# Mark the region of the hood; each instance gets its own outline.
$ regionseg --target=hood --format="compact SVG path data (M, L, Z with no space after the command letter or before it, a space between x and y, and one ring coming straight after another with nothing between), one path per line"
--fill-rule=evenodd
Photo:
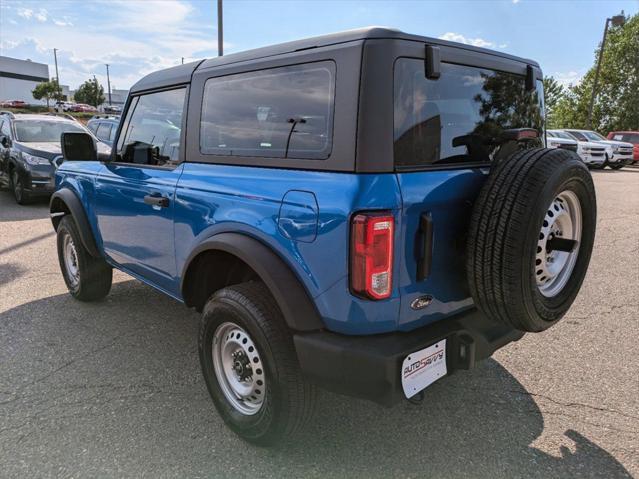
M569 139L556 137L549 137L551 136L547 137L547 142L552 142L561 144L565 144L576 145L578 141Z
M578 142L579 146L583 147L592 148L602 148L606 149L606 145L602 144L598 142L588 141L583 141L579 140Z
M15 145L18 146L18 150L23 151L32 155L46 158L50 160L54 159L62 154L60 141L56 142L16 142ZM111 152L111 147L103 142L97 141L97 153L104 155L109 155Z
M61 145L59 141L57 142L17 142L15 143L20 151L23 151L32 155L45 158L52 160L61 154Z
M631 148L634 146L630 143L621 141L611 140L601 140L596 142L598 143L611 146L617 146L622 147Z

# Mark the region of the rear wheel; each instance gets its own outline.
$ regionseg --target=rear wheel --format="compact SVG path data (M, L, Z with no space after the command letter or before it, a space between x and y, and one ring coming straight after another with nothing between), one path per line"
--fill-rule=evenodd
M508 324L519 330L533 332L545 330L560 320L573 302L582 284L589 262L594 240L596 217L596 199L592 177L585 166L575 154L557 149L532 149L515 153L506 161L494 166L474 206L469 232L467 269L470 289L477 306L487 316Z
M222 289L211 296L204 309L199 337L199 351L202 370L207 387L220 416L231 429L245 440L261 445L270 445L286 439L302 427L312 414L316 393L315 388L301 374L290 331L284 321L277 305L265 285L260 282L249 282Z

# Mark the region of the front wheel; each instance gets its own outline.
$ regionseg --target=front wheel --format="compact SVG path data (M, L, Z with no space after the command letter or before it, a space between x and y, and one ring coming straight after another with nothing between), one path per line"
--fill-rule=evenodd
M234 432L247 441L260 445L272 445L286 439L300 428L311 416L317 391L301 374L291 334L274 299L262 282L249 282L222 289L210 298L204 309L199 336L199 353L202 370L207 387L218 412L224 421Z
M25 191L23 181L18 172L16 168L11 171L10 180L10 186L12 190L16 203L20 205L24 205L28 203L30 199L27 191Z
M96 301L102 299L109 293L112 283L112 268L101 258L92 257L84 246L72 216L66 215L62 219L57 229L57 248L60 267L66 284L71 295L81 301Z

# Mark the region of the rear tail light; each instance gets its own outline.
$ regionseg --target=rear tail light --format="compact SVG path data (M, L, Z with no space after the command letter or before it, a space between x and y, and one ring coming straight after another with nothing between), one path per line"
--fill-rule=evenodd
M354 294L376 300L390 297L392 286L393 247L394 217L387 213L362 213L354 216L351 225L351 266L350 270L351 288Z

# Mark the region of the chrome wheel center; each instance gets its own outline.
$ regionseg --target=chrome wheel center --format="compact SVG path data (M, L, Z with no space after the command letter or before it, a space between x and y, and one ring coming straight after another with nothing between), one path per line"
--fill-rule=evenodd
M70 235L67 234L64 239L63 246L63 254L65 267L68 274L69 280L74 287L79 283L79 270L77 254L74 242Z
M246 415L256 414L261 408L265 400L266 390L266 380L261 358L251 338L246 331L236 324L226 322L217 327L213 338L212 347L212 356L215 374L222 391L226 398L236 410Z
M573 191L565 190L558 195L550 204L545 215L539 235L534 264L536 283L541 294L547 297L553 297L560 293L568 281L573 270L578 255L582 232L582 214L579 199Z

